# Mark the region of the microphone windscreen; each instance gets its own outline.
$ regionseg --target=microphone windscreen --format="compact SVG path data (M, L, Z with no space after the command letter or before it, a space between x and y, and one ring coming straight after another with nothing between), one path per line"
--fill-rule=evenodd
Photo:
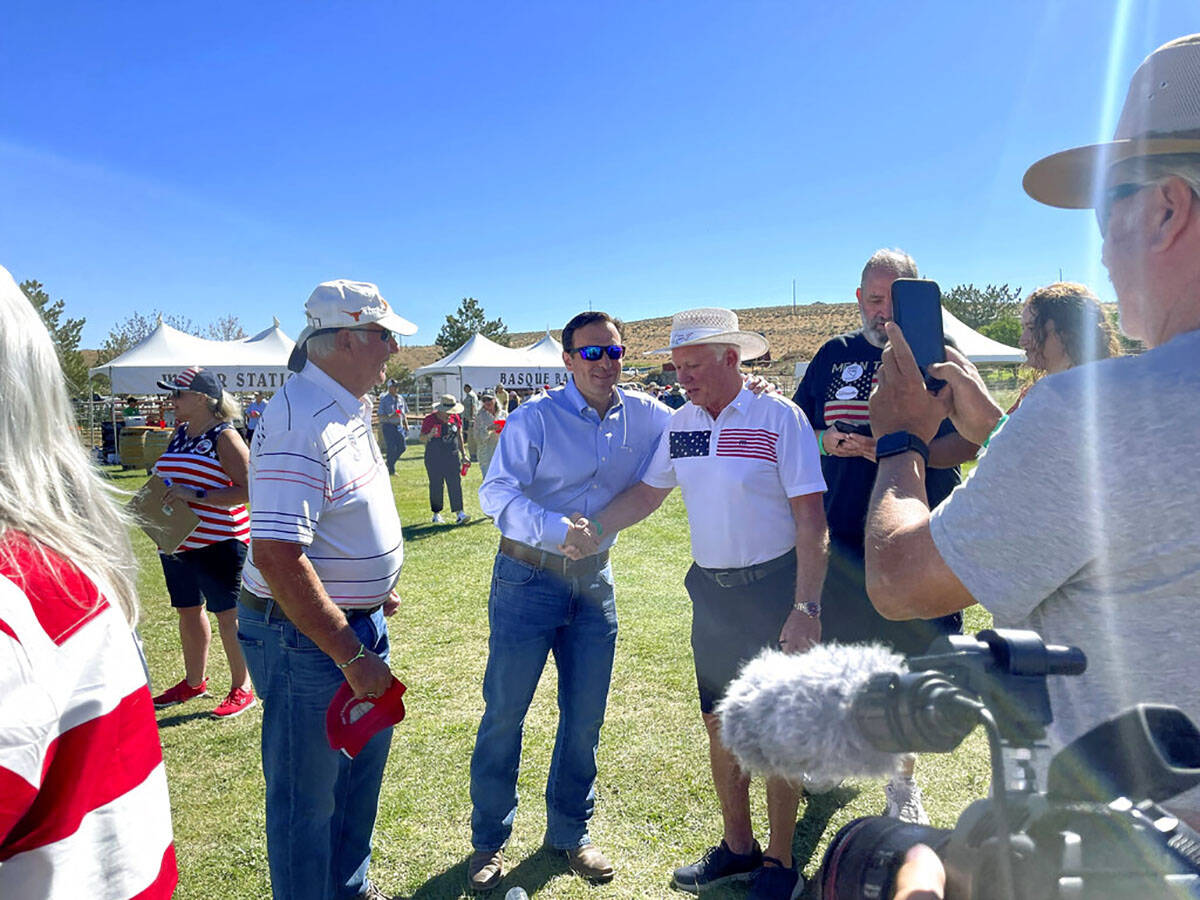
M834 643L815 646L803 654L789 655L769 649L747 663L716 709L721 721L721 740L748 772L779 776L813 785L833 784L849 776L885 776L894 772L899 755L873 749L854 721L851 709L855 698L871 677L878 674L895 674L905 671L903 657L880 644L845 645Z

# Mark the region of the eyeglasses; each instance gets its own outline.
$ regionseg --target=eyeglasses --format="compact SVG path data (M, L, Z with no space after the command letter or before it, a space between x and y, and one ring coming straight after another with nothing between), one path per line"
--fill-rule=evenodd
M365 330L378 333L381 341L386 343L394 339L399 344L401 336L387 329L378 329L368 328L363 330Z
M609 359L618 360L624 356L625 352L625 347L620 345L610 345L606 346L594 345L575 348L572 352L578 353L581 358L588 361L597 361L601 359L602 355L607 355Z
M1122 200L1132 196L1152 184L1148 183L1142 183L1126 182L1117 184L1102 191L1095 208L1096 219L1102 235L1106 234L1113 206Z

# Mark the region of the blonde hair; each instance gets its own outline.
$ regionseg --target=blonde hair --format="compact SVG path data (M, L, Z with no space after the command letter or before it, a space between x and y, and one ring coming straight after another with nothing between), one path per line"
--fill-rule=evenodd
M11 531L26 534L39 548L57 553L106 586L108 599L119 607L132 627L137 621L136 577L137 567L128 535L129 519L114 498L115 492L101 477L78 437L63 372L45 325L6 269L0 266L0 393L6 406L0 424L0 538ZM91 606L99 602L99 594L94 598L78 598L81 604Z

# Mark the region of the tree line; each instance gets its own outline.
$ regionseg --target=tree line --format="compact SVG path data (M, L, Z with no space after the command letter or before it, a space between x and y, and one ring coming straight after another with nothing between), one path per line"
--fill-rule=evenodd
M956 286L942 295L943 305L968 326L993 339L1013 347L1017 347L1021 329L1020 314L1022 303L1020 287L988 284L981 288L969 283ZM92 367L102 365L128 351L151 333L160 320L185 333L214 340L238 340L248 336L236 315L226 314L202 326L185 316L154 310L147 314L135 312L113 326L98 351ZM85 319L67 317L64 299L52 300L42 283L28 279L19 285L43 320L53 340L72 396L88 396L88 366L81 351L80 342ZM434 341L445 354L455 352L475 334L480 333L500 344L507 345L508 329L501 318L488 319L482 305L474 297L464 297L453 314L448 314ZM398 378L411 389L411 373L396 360L389 367L389 376ZM1118 335L1125 350L1136 349L1136 343ZM1115 325L1115 310L1111 314Z

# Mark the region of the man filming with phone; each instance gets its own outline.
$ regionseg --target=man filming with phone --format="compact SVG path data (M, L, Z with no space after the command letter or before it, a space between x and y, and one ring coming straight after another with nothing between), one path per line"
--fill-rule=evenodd
M876 440L871 434L868 400L887 337L884 326L893 318L893 283L899 278L919 278L916 262L903 250L876 250L864 267L856 295L863 325L862 330L830 339L813 357L793 398L817 431L823 474L828 487L824 500L830 535L829 567L822 595L822 641L848 643L883 641L902 654L921 654L938 635L961 632L961 613L926 621L891 622L877 613L867 595L864 571L864 529L868 502L876 474ZM958 463L973 458L978 448L959 436L948 419L939 424L936 438L930 443L931 469L927 487L930 506L937 506L961 480ZM916 824L928 824L919 789L913 779L915 756L907 756L886 788L886 815Z
M867 521L866 568L869 597L888 619L944 617L978 601L1001 627L1031 628L1054 642L1079 646L1088 655L1088 671L1080 677L1050 679L1052 751L1136 702L1172 704L1200 722L1200 693L1196 688L1196 612L1200 589L1200 507L1195 480L1196 447L1200 444L1200 371L1194 363L1200 354L1200 38L1199 34L1173 40L1150 55L1134 74L1113 142L1054 153L1028 169L1023 186L1033 198L1053 207L1094 209L1103 238L1102 258L1117 293L1122 330L1150 348L1143 354L1081 366L1039 381L1010 420L993 401L974 367L956 351L929 370L948 384L935 395L927 390L902 332L893 323L886 326L889 339L869 409L875 436L906 436L907 450L880 461ZM963 435L988 447L971 479L936 510L926 497L927 465L922 449L948 415ZM1200 789L1192 789L1163 804L1194 827L1200 824ZM1044 788L1045 759L1036 776Z

